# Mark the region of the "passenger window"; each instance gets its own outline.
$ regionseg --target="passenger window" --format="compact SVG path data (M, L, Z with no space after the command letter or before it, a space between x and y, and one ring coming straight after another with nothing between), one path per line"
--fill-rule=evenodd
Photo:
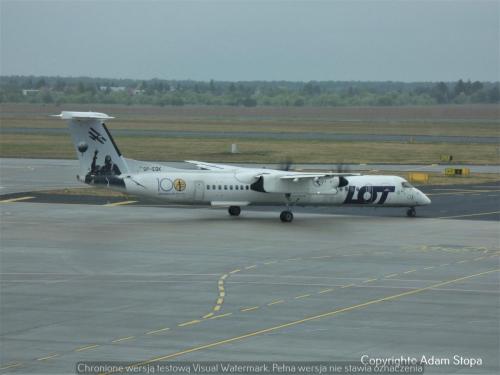
M208 190L210 190L210 185L207 185L206 188Z
M235 185L235 190L239 190L239 186L237 185Z
M247 184L246 186L246 190L249 190L249 186Z
M228 186L230 187L230 190L233 190L233 185Z
M218 185L218 189L221 190L222 190L222 186L220 185Z
M242 184L240 187L241 190L244 190L244 186Z
M227 185L224 185L224 190L227 190Z
M212 189L215 190L216 190L216 185L212 185Z

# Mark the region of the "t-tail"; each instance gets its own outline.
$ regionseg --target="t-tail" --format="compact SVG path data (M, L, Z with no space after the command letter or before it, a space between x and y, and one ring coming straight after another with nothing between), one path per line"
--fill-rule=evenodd
M106 126L104 121L114 118L102 113L92 112L82 112L64 111L60 114L54 116L68 121L69 128L73 142L80 164L80 174L77 176L79 180L88 184L104 185L110 187L126 188L123 179L123 174L130 172L126 161L122 156L119 150Z

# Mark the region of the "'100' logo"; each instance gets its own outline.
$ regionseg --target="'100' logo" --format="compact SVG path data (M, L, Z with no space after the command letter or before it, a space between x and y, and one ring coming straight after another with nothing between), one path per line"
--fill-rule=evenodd
M178 178L173 181L171 179L167 178L159 178L157 179L158 185L158 194L166 194L174 192L181 192L185 190L187 185L185 181L182 179Z

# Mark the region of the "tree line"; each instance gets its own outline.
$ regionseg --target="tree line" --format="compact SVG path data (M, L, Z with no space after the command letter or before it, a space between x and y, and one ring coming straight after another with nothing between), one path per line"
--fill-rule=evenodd
M203 105L258 106L392 106L481 103L500 103L499 82L465 81L461 79L456 82L408 82L318 81L303 82L283 81L243 81L239 82L217 81L166 80L158 79L145 80L92 78L88 77L10 76L0 76L0 103L50 103L61 104L66 103L97 104L155 105L162 106Z

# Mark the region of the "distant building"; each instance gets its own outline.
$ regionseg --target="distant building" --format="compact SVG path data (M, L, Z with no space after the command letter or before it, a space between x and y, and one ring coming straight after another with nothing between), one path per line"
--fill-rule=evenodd
M38 94L41 91L37 89L23 89L22 92L23 96L34 95Z
M114 87L116 86L101 86L99 87L100 91L108 91L108 90L112 92L122 92L126 91L126 87L122 86Z

